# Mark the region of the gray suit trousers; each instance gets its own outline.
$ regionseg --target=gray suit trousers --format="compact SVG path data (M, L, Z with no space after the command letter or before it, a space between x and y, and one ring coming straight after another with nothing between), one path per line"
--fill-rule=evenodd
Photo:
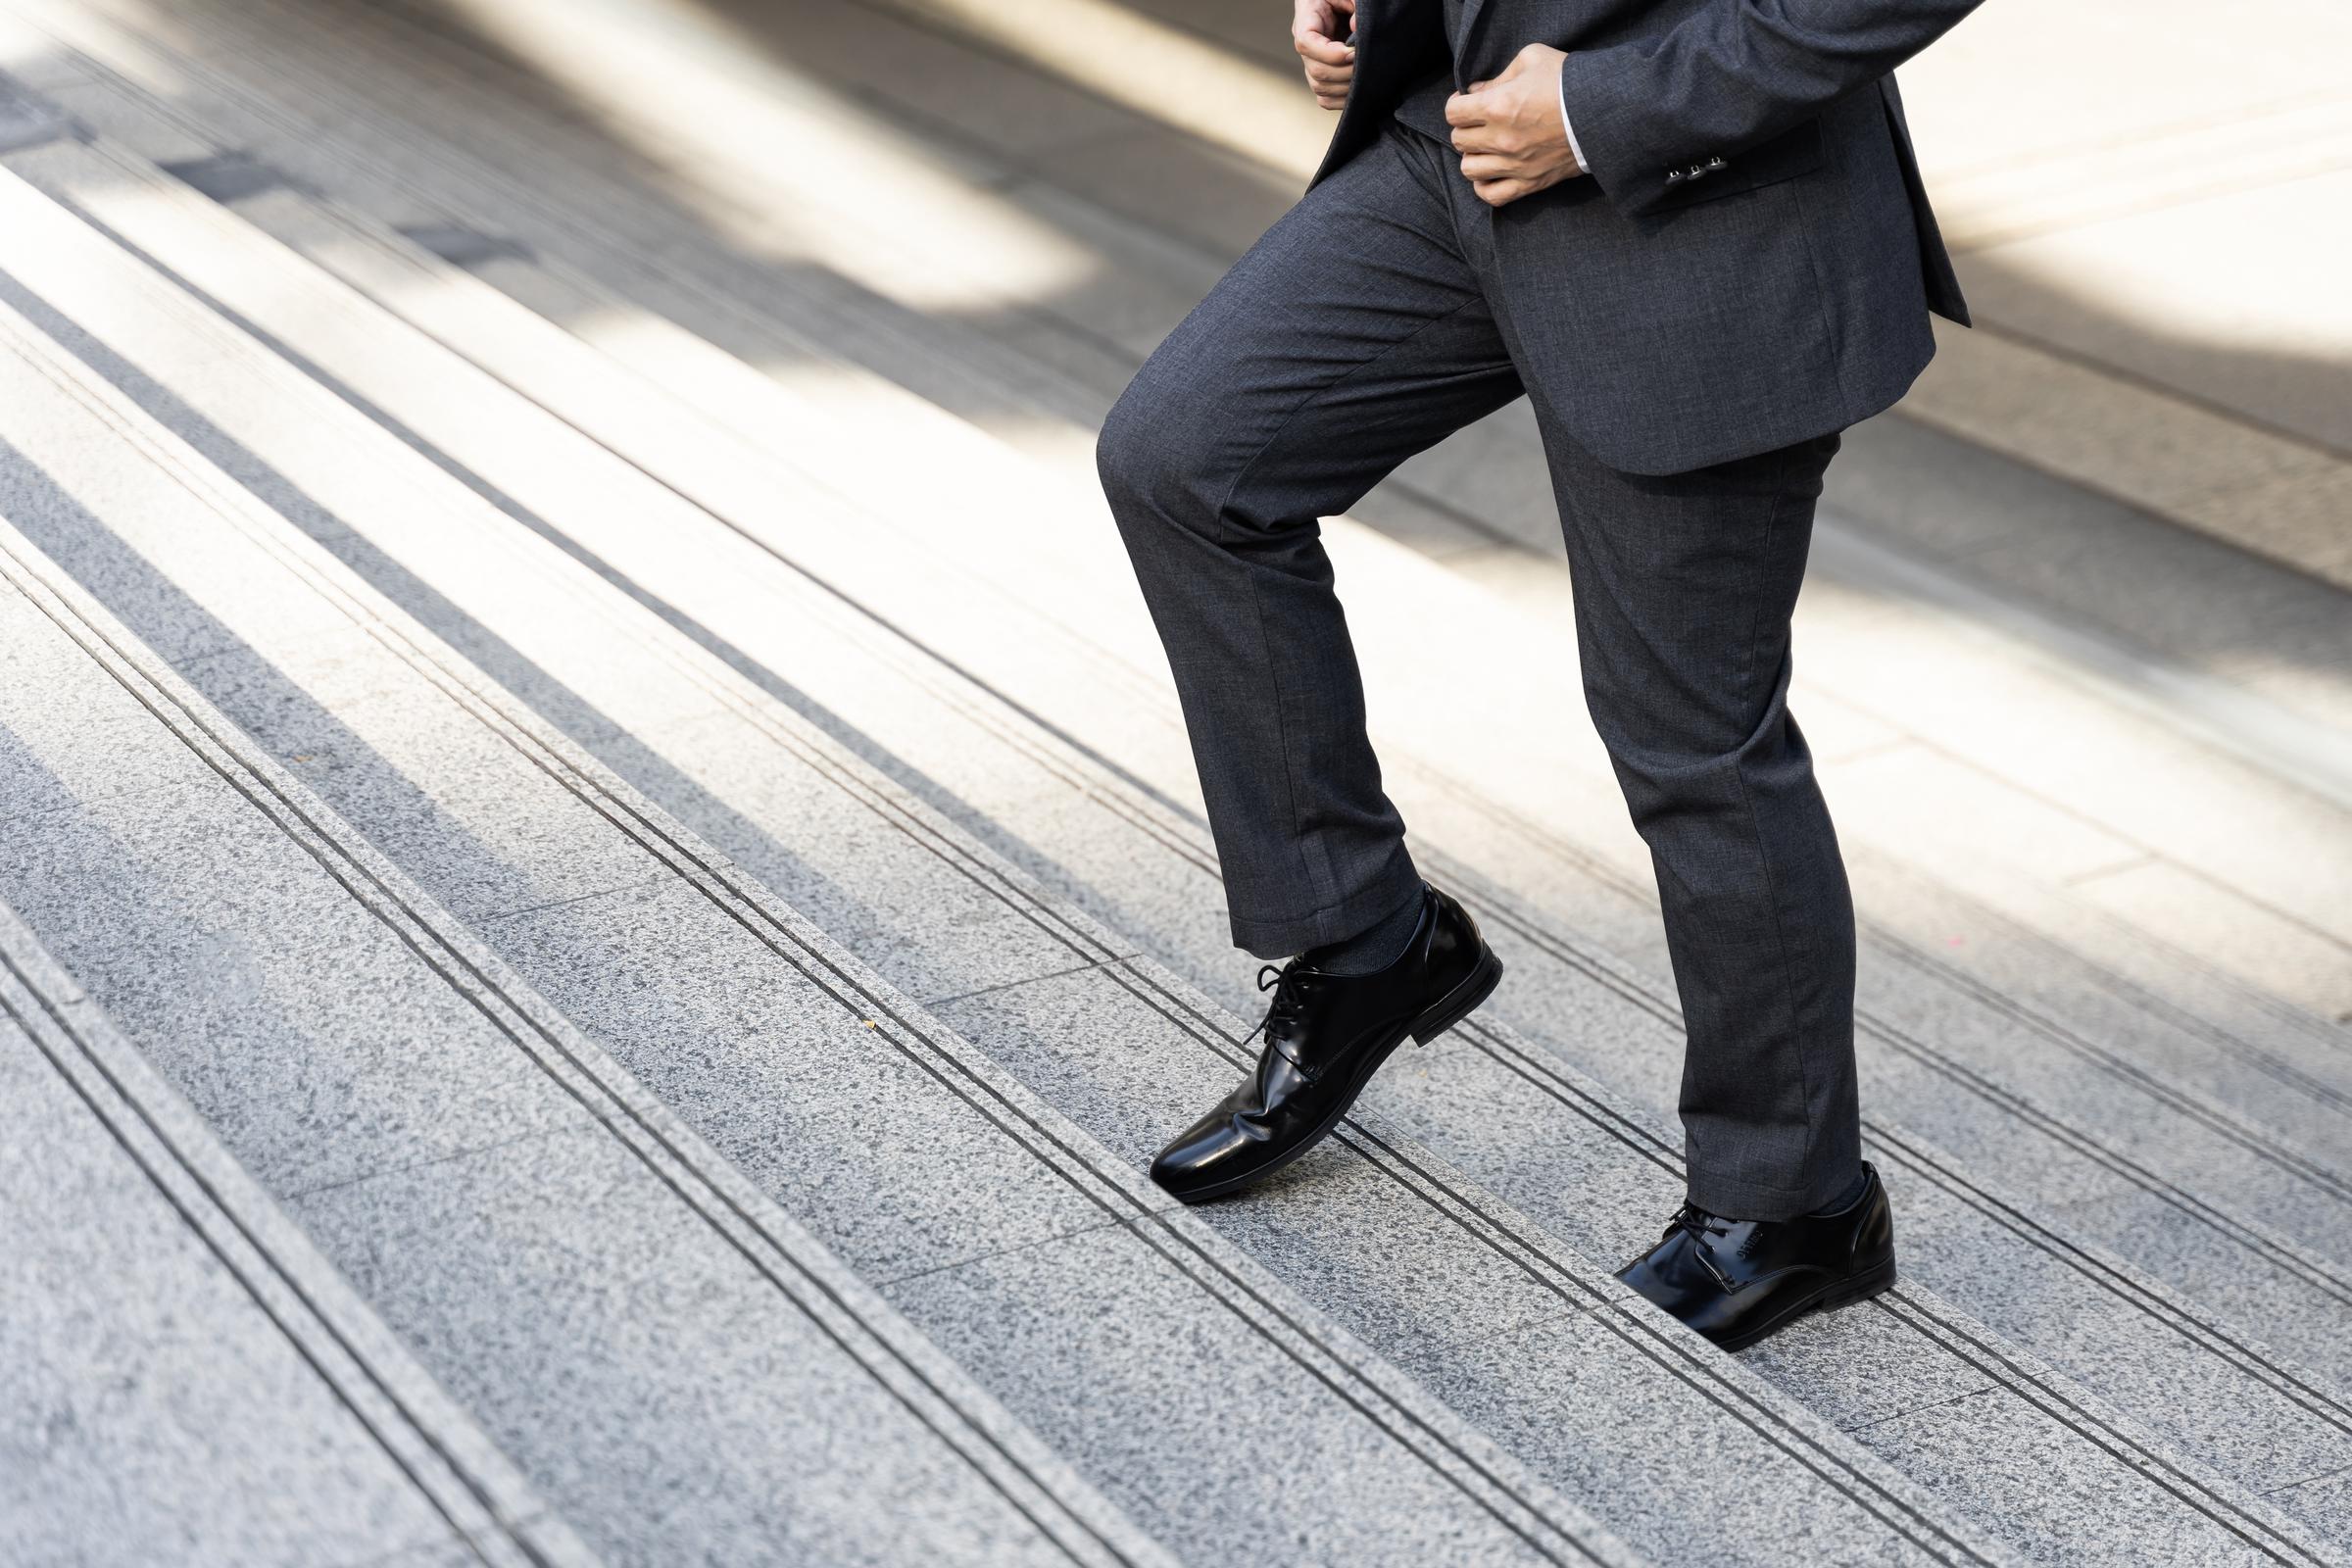
M1317 519L1346 511L1406 458L1534 388L1571 567L1584 690L1638 830L1650 848L1689 1042L1681 1100L1693 1202L1739 1218L1786 1218L1833 1200L1859 1174L1853 1036L1854 918L1838 841L1788 701L1791 615L1805 568L1812 515L1837 434L1678 475L1641 476L1608 469L1563 436L1496 304L1491 220L1441 141L1393 123L1276 223L1151 358L1105 421L1099 448L1101 476L1174 672L1210 818L1237 945L1270 958L1352 935L1414 895L1420 884L1366 733L1362 684ZM1430 627L1430 658L1450 658L1444 626ZM1482 672L1457 674L1472 699Z

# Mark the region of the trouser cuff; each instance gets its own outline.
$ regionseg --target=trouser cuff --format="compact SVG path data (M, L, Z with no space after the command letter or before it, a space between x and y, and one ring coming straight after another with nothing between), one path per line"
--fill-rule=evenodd
M1236 910L1230 916L1234 945L1264 959L1284 958L1357 935L1421 892L1422 880L1405 847L1399 841L1372 878L1343 901L1314 911L1280 917L1252 917Z
M1803 1188L1786 1188L1739 1178L1715 1177L1694 1169L1689 1173L1687 1200L1711 1213L1730 1218L1774 1221L1790 1219L1812 1212L1838 1200L1850 1190L1862 1171L1858 1158L1825 1163L1822 1170L1806 1172L1809 1179Z

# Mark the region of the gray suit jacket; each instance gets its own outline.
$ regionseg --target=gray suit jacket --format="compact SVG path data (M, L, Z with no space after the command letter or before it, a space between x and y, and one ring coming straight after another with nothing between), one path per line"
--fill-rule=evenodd
M1359 0L1357 76L1316 181L1371 140L1413 83L1452 58L1456 87L1499 73L1524 44L1544 41L1571 51L1564 70L1567 108L1592 173L1494 211L1502 314L1563 432L1612 467L1641 474L1678 472L1785 446L1851 424L1894 403L1933 356L1930 310L1966 324L1967 311L1919 177L1891 71L1964 17L1979 0Z

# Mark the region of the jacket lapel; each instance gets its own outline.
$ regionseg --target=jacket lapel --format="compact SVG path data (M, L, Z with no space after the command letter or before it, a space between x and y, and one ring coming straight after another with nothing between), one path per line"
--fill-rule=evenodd
M1470 59L1470 48L1478 23L1486 5L1486 0L1463 0L1458 23L1454 34L1449 40L1452 56L1456 63L1457 86L1465 86L1469 78L1465 63Z

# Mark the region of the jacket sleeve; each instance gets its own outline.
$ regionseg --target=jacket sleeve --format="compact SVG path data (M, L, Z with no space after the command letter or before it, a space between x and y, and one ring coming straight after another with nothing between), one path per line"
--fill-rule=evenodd
M1563 102L1574 120L1586 166L1614 206L1636 215L1667 204L1749 147L1794 125L1838 99L1884 76L1962 20L1981 0L1714 0L1668 31L1650 38L1570 54L1562 67Z

